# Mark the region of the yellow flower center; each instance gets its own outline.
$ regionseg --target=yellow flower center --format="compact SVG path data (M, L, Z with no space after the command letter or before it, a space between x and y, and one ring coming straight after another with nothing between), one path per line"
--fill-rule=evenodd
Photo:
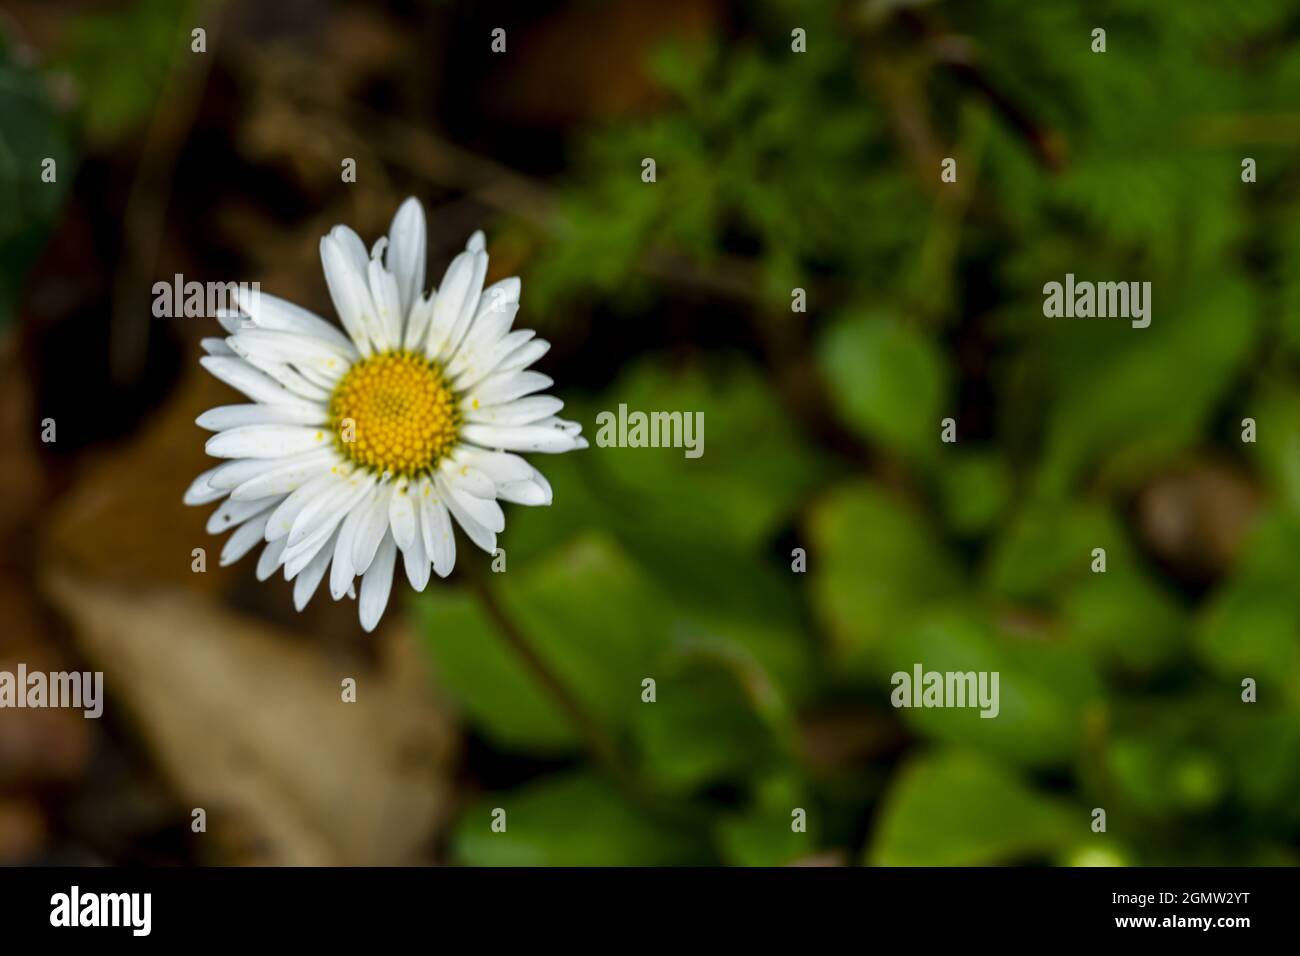
M340 379L330 399L329 414L338 449L349 460L380 473L411 476L430 470L456 443L461 421L455 397L444 381L440 366L424 357L407 351L390 351L370 356L354 364Z

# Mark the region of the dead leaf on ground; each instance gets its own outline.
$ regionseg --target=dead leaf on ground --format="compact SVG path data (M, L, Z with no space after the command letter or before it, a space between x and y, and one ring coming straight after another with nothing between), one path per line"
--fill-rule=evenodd
M22 785L64 783L79 779L85 771L91 748L92 729L80 710L53 708L5 709L0 720L0 788L7 789ZM0 671L16 674L21 663L31 673L53 673L77 669L47 645L26 641L8 641L0 650Z
M71 618L81 649L105 674L109 707L121 707L183 799L206 810L210 861L280 865L381 865L426 862L447 809L446 769L454 743L450 727L431 701L422 659L407 647L416 636L401 626L386 630L377 668L302 640L300 636L224 610L209 598L176 590L127 591L56 570L44 582L53 602ZM343 703L340 686L346 677L356 678L356 703Z
M1262 502L1261 492L1240 469L1219 462L1198 460L1156 478L1141 489L1136 502L1139 531L1144 542L1157 556L1189 580L1209 583L1235 564Z

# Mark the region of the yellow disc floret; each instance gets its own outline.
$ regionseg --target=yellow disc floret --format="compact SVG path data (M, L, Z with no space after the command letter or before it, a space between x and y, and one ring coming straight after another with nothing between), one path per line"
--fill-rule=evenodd
M461 423L455 397L444 381L440 366L424 357L408 351L390 351L370 356L354 364L340 379L330 399L329 414L338 449L347 459L377 472L412 476L430 469L455 446Z

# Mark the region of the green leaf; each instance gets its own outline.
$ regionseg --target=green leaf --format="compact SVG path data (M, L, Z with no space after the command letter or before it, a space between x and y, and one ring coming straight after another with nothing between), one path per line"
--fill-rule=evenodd
M1221 732L1220 751L1231 772L1235 789L1243 802L1262 824L1267 825L1269 821L1286 821L1293 827L1300 823L1300 762L1294 758L1300 751L1300 715L1293 710L1264 710L1260 704L1242 705L1239 711L1218 717Z
M512 627L518 629L574 695L598 718L615 727L624 725L639 702L641 680L650 673L650 661L672 638L673 628L663 600L615 543L603 536L584 535L533 566L511 568L491 582L493 595ZM440 679L478 724L501 743L537 750L565 749L575 738L557 705L541 691L532 672L522 663L479 602L431 595L420 601L423 629L433 653Z
M754 801L744 812L725 815L715 826L715 836L727 865L747 866L775 866L786 865L813 854L818 846L818 812L809 799L810 795L797 780L789 776L773 776L762 781L757 789ZM795 813L802 810L803 830L795 830Z
M887 866L972 866L1031 861L1047 857L1084 838L1090 832L1088 815L1030 789L1010 770L975 754L947 750L913 760L899 773L883 807L867 857L869 864Z
M92 138L115 138L144 122L166 88L170 67L191 54L192 31L191 0L137 0L112 10L85 13L70 21L68 44L59 59L59 66L70 74L77 83L86 130Z
M1179 603L1159 587L1136 573L1118 568L1103 574L1091 574L1071 587L1063 597L1060 609L1065 627L1070 636L1099 660L1112 661L1131 671L1148 672L1167 664L1185 653L1185 637L1189 623L1188 616Z
M992 548L986 571L988 585L996 594L1021 601L1050 599L1092 575L1093 550L1100 547L1106 551L1106 573L1125 572L1134 566L1132 551L1120 523L1102 506L1090 503L1030 500L1013 516Z
M620 486L614 483L602 460L571 455L546 462L548 477L556 491L556 504L549 508L515 509L500 542L508 551L512 569L528 567L545 559L556 546L573 540L576 535L595 532L613 540L660 592L664 611L692 621L697 631L728 638L745 646L796 699L806 691L812 678L811 645L807 638L794 574L787 565L773 563L754 546L728 540L728 535L717 529L718 512L703 499L685 496L676 501L622 503ZM666 517L669 510L678 511L679 518Z
M997 523L1010 503L1013 490L1010 471L1005 460L995 452L956 452L949 457L939 476L943 507L948 524L959 533L968 535L986 532Z
M463 589L429 588L423 596L411 602L420 628L434 658L438 683L463 708L473 722L499 743L543 751L563 751L577 746L577 735L567 718L546 695L529 670L510 652L474 595Z
M1202 748L1189 746L1163 736L1148 733L1123 736L1113 740L1107 750L1106 760L1114 786L1138 811L1165 821L1171 812L1202 812L1213 806L1223 795L1227 782L1224 769L1211 753Z
M984 575L994 595L1058 612L1066 634L1077 640L1077 646L1130 670L1149 670L1177 656L1185 646L1186 615L1179 603L1151 576L1137 556L1122 525L1103 504L1053 501L1029 501L1012 517L1000 538L993 544ZM1094 572L1094 550L1105 550L1105 572Z
M1242 445L1254 462L1263 482L1292 517L1300 518L1300 391L1293 385L1273 377L1264 378L1247 402L1248 416L1255 420L1256 441ZM1241 435L1241 417L1234 421L1235 438Z
M957 566L936 540L923 519L910 504L869 483L843 486L815 503L809 519L811 588L814 604L842 659L867 663L881 661L885 644L905 626L919 609L959 596L963 584Z
M607 392L585 430L594 445L587 453L598 464L604 485L619 496L621 513L634 515L641 525L673 524L691 529L696 537L709 537L742 546L754 546L783 524L819 477L820 455L807 446L769 381L738 356L667 372L661 362L642 361L621 376ZM702 420L702 433L696 432L698 457L687 457L686 448L612 447L619 437L617 423L620 405L630 412L678 411Z
M708 614L677 601L653 580L611 535L589 530L542 556L522 561L512 556L506 573L488 575L492 598L502 615L590 713L615 735L635 724L645 736L651 762L667 786L685 786L736 766L736 755L770 749L772 733L784 719L786 676L796 689L806 686L808 665L798 629L742 614ZM544 752L571 750L577 739L564 714L512 648L501 625L478 599L465 594L430 591L416 602L439 679L479 727L504 746ZM721 663L732 675L686 676L683 661ZM721 733L724 726L737 733L760 720L767 725L752 741L753 751L741 751L742 737ZM641 702L643 679L665 679L660 704ZM673 690L673 679L704 680L709 689L703 701L695 701L689 688ZM730 695L716 698L744 709L721 708L710 698L722 694L726 679L733 684Z
M876 314L853 313L837 321L824 335L818 347L818 361L829 384L837 415L850 427L867 439L915 460L931 460L938 454L940 422L947 398L948 374L943 357L933 342L914 327Z
M1217 673L1234 680L1251 675L1262 683L1272 677L1281 691L1292 700L1300 699L1300 683L1294 677L1300 667L1300 598L1294 588L1295 557L1300 554L1300 525L1284 516L1274 514L1261 517L1253 530L1246 553L1231 576L1199 611L1194 638L1199 657Z
M1033 766L1068 765L1082 753L1090 720L1104 712L1100 683L1091 660L1077 648L1000 633L984 621L978 609L932 613L907 630L890 647L892 666L914 683L915 665L929 672L984 675L991 702L968 700L966 707L904 707L898 713L923 736L949 743L970 746L998 758ZM997 675L996 695L991 677ZM985 711L996 716L980 716Z
M587 773L548 777L512 791L495 793L472 803L459 816L453 836L453 855L459 863L478 866L646 866L689 865L708 862L707 841L689 829L659 821L643 808L632 803L606 779ZM492 832L493 811L498 808L505 811L505 832Z
M710 783L741 780L787 763L794 734L791 716L779 690L757 662L734 643L708 640L677 649L656 670L656 700L640 708L633 729L640 744L645 773L665 789L688 791Z
M1088 465L1098 460L1109 477L1131 482L1193 443L1212 411L1249 356L1259 324L1251 287L1240 279L1227 274L1209 286L1199 283L1167 303L1160 298L1161 286L1153 287L1150 328L1134 329L1124 320L1035 318L1044 337L1050 339L1054 398L1048 417L1045 455L1038 478L1042 490L1061 491Z

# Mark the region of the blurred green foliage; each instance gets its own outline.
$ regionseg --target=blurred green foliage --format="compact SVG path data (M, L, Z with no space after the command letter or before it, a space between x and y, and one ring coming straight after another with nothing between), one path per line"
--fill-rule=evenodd
M466 864L777 864L816 858L890 865L1065 864L1296 864L1300 827L1300 275L1296 90L1300 88L1300 25L1291 2L762 0L732 6L725 33L657 49L647 67L665 97L653 113L579 130L557 204L558 231L526 275L522 322L563 338L565 316L592 305L627 338L689 319L686 347L638 356L595 394L568 393L566 415L585 423L591 450L538 461L556 491L551 508L508 507L505 575L463 541L459 575L410 601L442 686L493 750L557 768L520 785L477 793L461 807L450 850ZM120 142L147 121L188 41L191 3L134 0L76 15L52 67L73 81L86 140ZM69 130L38 73L0 39L0 322L54 221L73 163ZM1211 545L1194 538L1180 558L1157 546L1142 518L1165 475L1210 464L1230 471L1260 505L1230 527L1236 550L1207 574L1187 572ZM1070 272L1082 279L1151 281L1153 324L1043 318L1041 288ZM704 453L595 447L595 415L619 408L704 413ZM925 669L999 672L1001 711L890 708L891 673ZM712 287L749 325L719 348L730 332L705 298ZM567 708L515 648L525 640L572 700ZM46 155L59 160L58 185L27 188ZM958 183L938 181L943 156L958 158ZM791 312L791 289L807 290L808 312ZM1240 442L1244 416L1257 420L1258 441ZM807 31L807 53L791 52L792 28ZM1258 703L1241 702L1245 677L1258 681ZM1245 156L1258 162L1258 183L1240 179ZM1091 52L1093 28L1107 29L1107 52ZM1212 493L1202 507L1217 516L1233 511ZM944 418L956 421L957 443L939 441ZM1107 834L1092 832L1094 807L1107 811ZM656 159L657 182L641 182L644 157ZM1106 549L1106 573L1092 572L1094 548ZM508 814L504 832L490 829L494 808Z
M43 248L74 172L70 125L57 109L47 86L45 75L24 60L0 27L0 161L0 282L0 328L12 321L24 276ZM53 167L45 166L46 160L53 160Z
M191 28L197 24L192 14L193 0L132 0L124 4L102 10L88 10L74 20L54 66L68 74L76 84L84 134L92 140L114 139L132 131L145 122L166 87L169 72L182 57L191 55ZM123 56L123 50L131 50L131 56Z
M88 9L68 18L68 31L57 54L38 65L35 54L19 46L0 20L0 201L0 327L13 319L24 278L45 246L77 172L78 148L89 142L104 142L124 137L144 124L163 92L171 63L188 52L190 0L133 0L127 4L102 10ZM52 179L43 163L53 159Z
M679 450L599 448L541 463L557 491L551 509L511 509L504 538L509 572L482 577L497 615L470 589L432 588L417 603L443 685L462 702L473 726L509 753L573 757L575 769L484 797L464 810L454 852L463 863L783 863L837 851L844 860L884 864L1295 863L1300 827L1300 467L1300 237L1293 91L1300 88L1300 29L1290 2L796 3L748 4L741 36L661 49L651 65L669 100L656 114L587 131L561 202L565 230L528 276L529 309L556 315L568 301L599 301L651 324L673 278L645 265L665 253L707 274L747 263L753 333L765 349L649 356L565 412L587 424L603 409L704 411L707 451L690 461ZM1163 474L1204 461L1226 462L1264 505L1237 528L1237 560L1200 581L1158 552L1139 526L1139 502ZM966 709L891 710L889 674L917 662L932 670L998 670L1002 712L989 721ZM1043 318L1041 286L1070 271L1082 279L1151 281L1153 324ZM572 722L498 634L503 619L520 631L616 744L631 782L591 758ZM839 734L864 746L818 747L818 716L840 713ZM787 373L810 369L820 387L812 415ZM938 156L958 157L959 185L940 185ZM488 831L490 807L509 811L507 834ZM790 312L791 288L809 289L808 315ZM956 419L958 443L940 443L940 418ZM1242 445L1240 420L1257 418L1258 443ZM808 53L790 52L793 26L807 30ZM657 183L640 181L641 158L656 158ZM1258 161L1258 183L1242 183L1243 157ZM1259 703L1241 702L1245 677L1258 681ZM1096 26L1107 29L1107 52L1090 51ZM1107 833L1092 832L1093 808L1106 809ZM794 571L792 548L806 548L807 574ZM807 810L807 832L791 829L793 808ZM1093 548L1106 549L1106 573L1092 572ZM656 702L641 701L645 677L657 679Z

